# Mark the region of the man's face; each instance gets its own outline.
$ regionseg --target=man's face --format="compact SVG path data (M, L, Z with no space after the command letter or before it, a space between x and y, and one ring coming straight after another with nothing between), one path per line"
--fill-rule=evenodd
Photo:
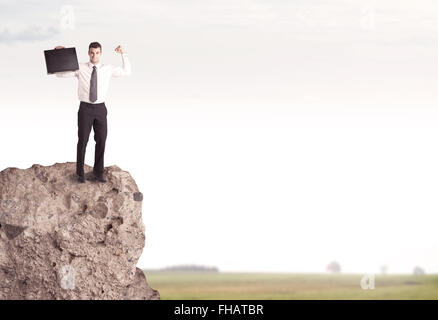
M95 64L99 63L99 61L101 54L101 48L90 48L88 54L89 54L90 60L93 64Z

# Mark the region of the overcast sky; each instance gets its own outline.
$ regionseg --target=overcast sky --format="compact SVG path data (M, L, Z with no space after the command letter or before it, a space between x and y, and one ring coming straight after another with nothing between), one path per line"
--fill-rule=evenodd
M338 260L346 272L379 272L380 265L388 265L388 272L411 272L415 265L420 265L428 272L438 272L436 228L438 224L438 168L438 115L437 110L438 2L430 0L409 1L283 0L94 1L74 1L56 4L52 1L0 1L0 58L1 119L2 152L0 170L9 167L29 168L34 162L45 165L76 160L78 99L76 79L60 79L46 73L43 51L59 45L76 48L80 62L88 61L87 51L89 42L98 41L103 45L102 62L118 65L122 61L113 49L121 43L131 59L133 74L129 77L112 79L106 103L108 110L108 134L104 166L115 164L132 174L144 195L143 212L146 229L146 246L138 266L147 268L186 263L214 265L225 271L323 271L329 261ZM85 162L91 166L94 161L94 141L91 132Z

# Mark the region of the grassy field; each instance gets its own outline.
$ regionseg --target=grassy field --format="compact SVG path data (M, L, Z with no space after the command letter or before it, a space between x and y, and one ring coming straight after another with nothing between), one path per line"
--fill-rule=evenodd
M438 299L438 275L375 275L374 289L363 290L360 285L362 274L284 273L229 273L177 272L145 271L146 278L150 286L159 291L162 299L188 299L192 300L229 299L370 299Z

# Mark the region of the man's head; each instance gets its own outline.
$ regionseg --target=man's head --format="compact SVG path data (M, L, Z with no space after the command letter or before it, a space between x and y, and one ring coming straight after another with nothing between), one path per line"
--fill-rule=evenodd
M99 60L102 52L102 48L100 44L97 42L92 42L91 44L90 42L89 48L88 55L89 53L90 61L91 63L95 64L99 63Z

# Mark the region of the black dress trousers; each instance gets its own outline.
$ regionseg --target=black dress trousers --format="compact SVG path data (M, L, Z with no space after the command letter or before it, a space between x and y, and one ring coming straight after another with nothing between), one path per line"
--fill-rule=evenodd
M80 176L84 176L84 164L85 154L90 132L92 127L94 131L95 149L95 159L93 172L96 176L100 176L103 174L104 166L104 155L107 132L107 109L104 103L91 104L86 102L81 101L78 112L78 132L77 155L77 166L76 173Z

